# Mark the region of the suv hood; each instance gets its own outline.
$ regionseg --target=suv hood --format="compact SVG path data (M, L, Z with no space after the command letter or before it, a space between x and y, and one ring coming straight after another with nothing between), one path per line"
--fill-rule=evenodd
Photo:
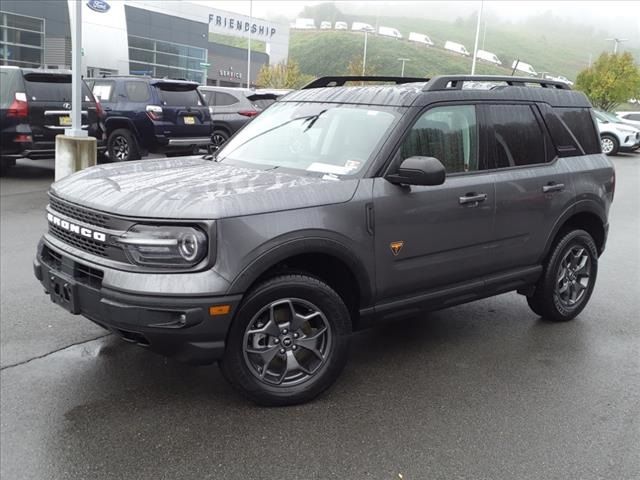
M359 180L354 179L339 181L289 174L276 171L266 171L216 163L196 157L187 157L111 164L93 167L72 175L53 184L51 188L52 194L74 203L98 210L129 217L215 219L346 202L354 195Z

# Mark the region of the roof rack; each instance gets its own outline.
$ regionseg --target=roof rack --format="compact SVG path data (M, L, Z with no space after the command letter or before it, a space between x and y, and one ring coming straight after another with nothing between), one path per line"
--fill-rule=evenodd
M426 82L430 80L428 78L412 77L380 76L325 76L323 77L319 77L301 88L304 89L308 89L328 87L341 87L347 82L391 82L396 84L400 84L422 82Z
M443 75L432 78L429 82L423 89L423 91L460 90L465 82L503 82L510 86L525 87L529 84L538 84L544 88L549 88L566 90L570 90L569 85L559 81L538 78L524 77L501 76L485 75L487 76L471 75Z

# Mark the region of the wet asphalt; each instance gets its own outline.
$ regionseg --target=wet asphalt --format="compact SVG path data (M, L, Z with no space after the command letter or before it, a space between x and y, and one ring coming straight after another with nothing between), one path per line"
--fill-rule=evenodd
M302 406L266 409L249 404L226 384L216 366L193 367L160 357L109 335L81 317L72 316L50 302L33 276L31 262L38 238L45 227L46 190L53 177L52 162L23 162L0 182L1 307L0 312L0 478L5 479L401 479L589 479L640 480L640 154L615 157L617 184L608 247L600 262L598 282L590 304L575 322L553 325L534 316L520 295L512 293L362 332L353 336L349 363L336 385L316 401Z

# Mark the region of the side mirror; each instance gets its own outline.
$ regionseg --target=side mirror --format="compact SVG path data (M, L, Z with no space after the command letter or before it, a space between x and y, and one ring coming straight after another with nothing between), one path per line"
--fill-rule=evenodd
M395 184L416 185L428 186L429 185L440 185L444 183L445 179L445 168L441 162L435 157L412 156L404 160L395 173L389 174L385 177L388 181Z

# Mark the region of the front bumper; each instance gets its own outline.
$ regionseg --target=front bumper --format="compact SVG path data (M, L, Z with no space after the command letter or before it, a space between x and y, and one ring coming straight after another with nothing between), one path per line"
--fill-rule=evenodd
M241 299L241 295L201 297L140 295L116 291L102 286L103 271L95 266L83 263L41 242L33 266L35 275L51 298L53 302L61 305L73 314L80 314L125 340L147 348L155 352L194 364L209 364L223 356L227 332ZM209 307L218 305L230 305L229 313L212 317L209 313ZM62 292L62 283L66 291Z

